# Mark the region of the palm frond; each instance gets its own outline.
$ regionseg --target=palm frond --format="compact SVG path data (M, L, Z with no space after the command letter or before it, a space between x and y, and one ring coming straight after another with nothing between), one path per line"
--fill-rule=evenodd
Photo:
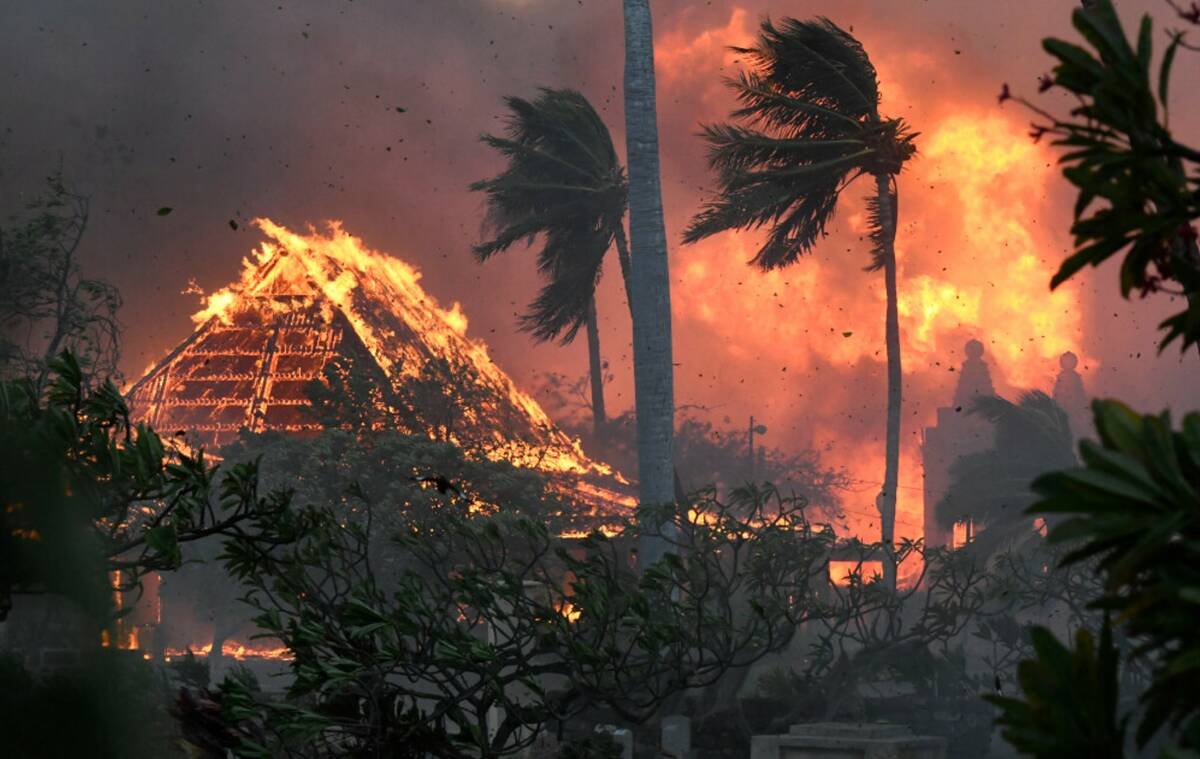
M469 189L485 194L488 209L482 224L485 239L472 248L480 262L523 241L530 245L542 238L537 265L548 283L521 320L523 326L540 339L573 339L586 316L604 253L611 244L626 209L626 178L606 126L585 97L574 90L541 89L534 100L512 97L504 99L509 113L504 136L485 135L480 139L508 161L502 174L473 183Z
M793 177L759 173L754 182L738 182L736 186L730 186L703 207L684 231L683 240L689 244L730 229L757 229L769 224L772 228L768 237L750 263L765 269L776 268L792 262L809 251L823 234L836 206L839 190L850 174L849 170L831 175L818 173L805 177Z
M906 128L900 120L881 121L878 114L879 93L876 72L861 44L831 21L821 18L811 21L764 21L753 47L735 48L753 67L727 81L740 102L732 117L747 122L743 125L727 124L703 126L702 135L709 147L708 161L717 176L717 197L703 207L683 233L686 244L732 229L756 229L770 224L770 232L751 262L766 269L787 265L808 252L825 233L842 189L860 174L892 169L896 155L904 159L912 155ZM903 146L888 144L891 138L903 139Z
M998 445L1028 446L1031 441L1069 450L1073 447L1068 415L1051 396L1041 391L1029 391L1021 393L1016 404L1001 398L981 396L975 400L971 411L984 417L996 426Z
M791 167L803 162L821 162L841 157L861 151L866 145L861 139L792 139L776 137L761 131L728 124L702 125L701 136L709 145L708 160L710 167L722 174L744 171L757 167L778 168Z
M773 91L787 93L799 100L825 106L838 113L860 121L877 119L879 98L877 74L863 46L851 35L826 18L803 21L786 17L777 26L769 19L763 20L755 47L736 49L747 56L765 73L765 78Z
M735 118L746 119L765 128L776 130L785 135L815 139L842 137L856 134L861 130L863 122L852 116L839 112L825 103L806 100L796 93L780 89L772 84L767 78L756 72L741 72L737 77L727 80L741 106L731 114Z
M540 341L558 340L563 345L571 343L586 322L589 305L601 276L603 260L610 242L594 230L555 230L546 237L545 245L539 254L538 265L546 283L520 320L521 329Z

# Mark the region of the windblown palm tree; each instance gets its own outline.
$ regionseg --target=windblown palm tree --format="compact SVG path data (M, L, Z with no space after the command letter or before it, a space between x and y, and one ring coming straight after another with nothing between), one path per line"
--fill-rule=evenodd
M886 332L888 398L884 484L879 498L883 543L890 548L894 535L900 433L901 371L894 242L897 222L897 175L915 152L914 135L903 120L882 118L877 107L880 99L876 72L860 42L827 19L800 21L788 18L778 25L764 20L755 47L734 49L754 65L729 82L742 106L731 115L744 123L706 126L702 133L710 145L709 164L716 173L720 192L693 220L683 236L689 244L726 230L769 228L768 236L751 263L767 270L789 265L810 251L824 234L843 190L855 179L866 174L875 180L875 194L869 201L872 250L868 271L884 270L887 299ZM896 569L890 555L885 563L885 579L894 586Z
M472 184L470 189L487 194L488 209L483 228L492 237L472 248L480 263L520 241L530 244L539 236L543 239L537 266L547 282L521 319L522 327L540 341L559 340L563 345L573 342L582 326L587 331L594 431L600 436L606 423L603 376L594 292L601 275L604 256L615 243L627 294L629 298L629 255L623 225L627 199L626 178L606 125L583 95L571 89L543 89L534 101L509 96L505 101L510 112L506 137L486 135L481 139L508 159L508 167L499 176Z
M1074 467L1077 463L1068 415L1051 397L1041 392L1023 393L1016 404L1002 398L982 396L976 399L970 412L983 416L993 423L995 431L994 443L990 449L961 457L951 466L949 487L936 506L936 517L943 529L965 521L973 527L973 549L984 556L990 555L1006 543L1031 535L1031 518L1024 514L1036 499L1030 485L1039 476L1047 472Z
M630 177L630 234L633 250L632 272L633 348L637 421L639 501L646 506L659 506L676 502L676 481L673 458L674 412L672 342L669 266L662 206L651 7L649 0L624 0L625 60L624 83L627 152ZM643 565L651 563L667 549L663 540L647 540L641 549Z

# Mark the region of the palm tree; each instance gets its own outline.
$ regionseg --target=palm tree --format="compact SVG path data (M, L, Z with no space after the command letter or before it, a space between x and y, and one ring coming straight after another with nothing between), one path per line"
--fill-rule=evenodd
M661 192L651 10L648 0L624 0L625 56L624 88L627 154L629 170L630 235L632 246L631 306L633 311L634 366L637 422L639 499L643 505L657 506L676 502L673 456L673 418L674 412L672 342L669 271ZM649 540L641 547L641 560L645 566L660 556L666 546L662 541Z
M903 120L880 117L878 79L866 51L856 39L829 20L801 21L787 18L777 26L765 19L754 48L733 48L754 65L729 82L742 106L731 115L744 125L723 124L703 127L703 135L710 147L709 160L721 192L692 221L683 237L688 244L727 230L769 228L769 234L751 263L767 270L789 265L811 250L824 233L845 187L864 174L875 179L875 194L869 201L872 255L867 271L884 271L886 294L887 414L884 484L878 499L886 556L885 579L895 586L893 544L900 440L901 366L894 242L898 202L896 177L915 152L914 135Z
M974 532L971 549L986 558L1007 543L1031 535L1030 518L1024 514L1036 499L1030 485L1039 476L1050 471L1068 469L1078 464L1073 451L1074 440L1067 413L1047 394L1035 391L1022 394L1016 403L997 397L981 396L975 400L971 412L983 416L994 425L995 437L990 449L961 457L951 466L949 488L935 506L938 521L944 529L965 521Z
M480 263L522 240L530 243L540 235L543 243L538 255L538 267L547 282L521 319L522 327L540 341L558 340L563 345L573 342L582 326L587 334L594 433L599 437L606 426L602 365L594 292L601 275L604 256L615 243L629 301L630 262L623 222L627 201L627 181L607 128L587 99L575 90L542 88L533 102L513 96L505 99L509 112L506 137L486 135L481 139L508 159L508 166L499 176L472 184L470 189L487 194L488 210L483 227L492 237L472 248Z

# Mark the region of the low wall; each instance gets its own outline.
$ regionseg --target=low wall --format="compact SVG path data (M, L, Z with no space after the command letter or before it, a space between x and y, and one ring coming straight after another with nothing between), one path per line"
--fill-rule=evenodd
M913 735L908 728L900 725L872 723L813 723L792 726L788 734L771 736L753 736L751 748L751 759L944 759L946 750L945 738Z

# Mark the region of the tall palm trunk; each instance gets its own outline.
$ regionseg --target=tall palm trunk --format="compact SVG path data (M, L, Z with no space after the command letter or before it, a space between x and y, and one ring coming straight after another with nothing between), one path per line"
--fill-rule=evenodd
M639 500L644 506L674 503L673 442L673 376L668 258L662 207L654 69L652 21L649 0L623 0L626 47L624 85L631 244L631 284L639 478ZM663 540L646 540L640 550L643 567L658 558L667 549Z
M898 317L897 269L895 253L896 220L898 216L898 192L892 192L890 175L878 174L876 178L879 209L883 232L886 305L887 403L884 480L879 505L881 524L881 539L884 545L884 579L888 587L896 588L897 570L893 548L897 499L902 389L901 350Z
M589 303L586 322L591 388L591 399L594 436L598 439L602 436L606 428L607 421L604 394L604 383L595 300L594 294Z

